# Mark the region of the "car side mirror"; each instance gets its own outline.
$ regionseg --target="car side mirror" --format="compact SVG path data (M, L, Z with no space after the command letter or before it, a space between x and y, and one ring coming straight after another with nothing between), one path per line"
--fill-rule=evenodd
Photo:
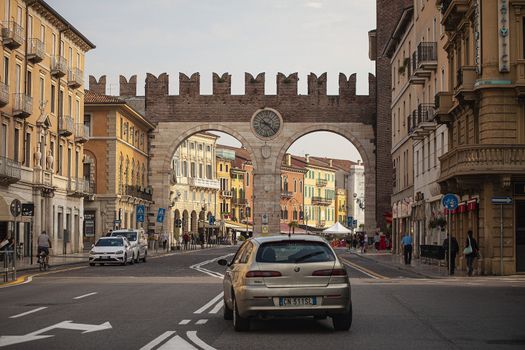
M218 259L218 264L222 266L226 266L228 265L228 261L225 259L220 259L219 261Z

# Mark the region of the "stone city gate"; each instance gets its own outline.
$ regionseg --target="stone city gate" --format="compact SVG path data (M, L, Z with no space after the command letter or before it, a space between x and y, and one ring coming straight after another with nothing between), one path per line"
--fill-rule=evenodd
M128 80L120 76L120 95L136 102L143 100L146 117L157 125L150 140L150 184L153 188L154 210L160 207L170 208L171 201L169 188L172 170L171 159L178 147L187 137L202 131L215 130L227 133L238 139L250 154L254 168L254 206L252 210L254 221L254 234L262 233L263 215L268 218L268 233L280 233L280 167L286 151L296 140L309 133L317 131L331 131L348 139L358 150L364 163L366 180L365 187L365 229L369 232L374 231L378 220L376 206L376 191L390 194L391 189L380 183L376 185L376 173L377 169L375 148L376 116L376 81L373 75L369 75L369 96L356 95L356 74L351 75L348 79L343 73L339 74L339 95L327 96L327 73L318 77L312 73L308 76L308 95L298 95L297 90L298 77L297 73L286 76L281 73L277 74L277 95L265 95L265 74L261 73L254 78L250 73L245 73L245 95L231 95L231 75L226 73L221 76L213 74L213 95L200 95L200 73L195 73L190 77L179 73L179 95L169 95L169 78L166 72L157 77L148 73L146 78L145 97L136 97L136 75ZM276 135L258 135L258 127L264 127L253 121L257 111L270 110L269 121L273 117L276 122ZM168 211L163 229L172 232L174 212ZM90 86L105 83L105 77L101 77L101 83L90 77ZM383 164L379 169L390 169L390 164ZM157 223L156 232L161 229Z

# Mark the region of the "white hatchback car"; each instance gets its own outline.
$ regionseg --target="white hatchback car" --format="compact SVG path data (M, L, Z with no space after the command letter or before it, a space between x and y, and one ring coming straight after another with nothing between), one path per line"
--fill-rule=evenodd
M125 265L128 263L133 263L133 253L130 242L124 237L101 237L92 248L89 255L89 263L91 267L98 263L102 265L107 264L113 264L115 263Z
M111 237L126 237L130 243L133 252L132 257L133 257L133 261L137 263L141 260L146 263L147 259L148 249L147 240L145 237L144 230L140 229L120 229L112 232Z

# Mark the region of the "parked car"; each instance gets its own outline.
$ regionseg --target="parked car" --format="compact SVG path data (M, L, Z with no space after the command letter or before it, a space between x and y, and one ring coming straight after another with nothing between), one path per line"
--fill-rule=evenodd
M230 263L225 258L218 261L219 265L228 266L223 280L224 298L224 319L232 320L236 331L249 331L251 318L274 316L313 316L319 320L331 316L335 330L349 330L352 322L352 308L350 283L346 270L326 240L316 236L296 235L290 238L286 236L256 237L244 242Z
M91 267L98 263L102 265L107 264L117 263L125 266L128 262L133 264L133 251L130 242L124 237L101 237L93 246L89 255L89 263Z
M132 258L133 256L133 261L137 263L141 260L146 263L147 259L148 249L147 240L144 233L144 230L140 229L120 229L112 232L111 237L126 237L130 243L133 251Z

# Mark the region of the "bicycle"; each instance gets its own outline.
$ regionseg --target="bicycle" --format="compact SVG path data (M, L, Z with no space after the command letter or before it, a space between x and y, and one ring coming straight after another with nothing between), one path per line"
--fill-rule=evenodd
M39 270L42 271L46 271L49 267L49 266L46 259L47 255L43 251L38 255L38 259L37 263L39 264Z

